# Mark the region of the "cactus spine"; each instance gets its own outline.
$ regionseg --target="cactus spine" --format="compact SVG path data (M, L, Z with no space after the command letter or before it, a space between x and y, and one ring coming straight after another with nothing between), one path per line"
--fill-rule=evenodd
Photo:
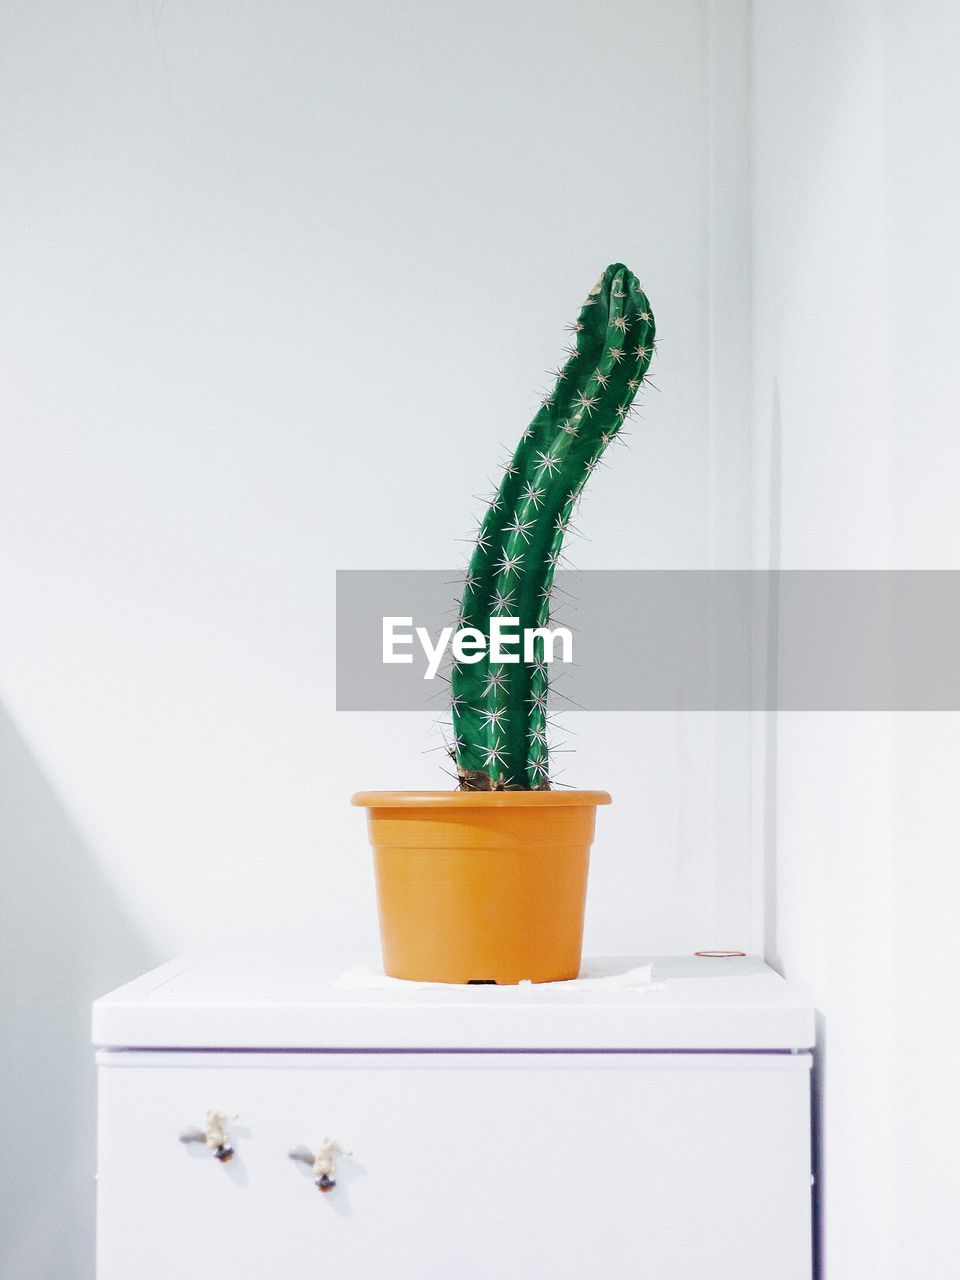
M488 637L493 616L517 618L521 630L548 627L553 579L574 506L607 445L617 437L647 372L654 348L655 326L649 303L634 275L622 264L611 264L589 294L572 329L575 337L555 385L523 435L480 527L463 588L458 626L475 628ZM451 672L454 754L461 788L480 790L550 788L547 731L548 670L541 639L537 638L532 661L493 665L486 654L479 663L455 663Z

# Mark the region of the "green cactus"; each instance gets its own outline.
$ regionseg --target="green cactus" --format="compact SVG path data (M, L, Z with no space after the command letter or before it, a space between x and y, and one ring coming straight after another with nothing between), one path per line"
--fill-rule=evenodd
M518 619L520 629L548 627L554 573L576 500L607 445L616 438L645 377L653 353L655 328L649 302L633 274L620 263L610 265L588 296L572 329L574 337L565 366L557 372L557 382L521 439L479 529L463 589L457 627L473 627L489 638L491 618L500 615ZM454 662L451 675L454 742L452 749L461 788L473 790L549 789L547 730L548 668L540 638L530 663L503 664Z

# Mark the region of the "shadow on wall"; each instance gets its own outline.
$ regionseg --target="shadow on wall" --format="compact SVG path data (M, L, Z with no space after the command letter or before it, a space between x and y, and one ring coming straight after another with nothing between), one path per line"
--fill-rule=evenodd
M825 1171L823 1157L824 1097L824 1084L827 1048L826 1023L823 1013L818 1010L816 1014L816 1046L812 1082L812 1172L814 1181L812 1202L813 1218L813 1274L816 1280L825 1280L823 1245L825 1226Z
M3 1031L0 1064L0 1184L0 1280L89 1280L94 1274L95 1073L89 1035L89 1007L92 999L156 963L123 914L97 870L89 852L18 729L0 705L0 899L4 921L0 937L0 1013Z
M779 597L777 574L781 567L782 443L782 427L779 385L775 378L772 397L768 496L768 567L771 585L767 608L767 629L765 662L767 711L764 718L763 874L764 894L764 954L767 962L782 973L778 949L777 852L777 779L778 753L776 708L778 691Z
M770 594L767 602L765 668L766 680L766 707L776 709L778 689L779 608L776 573L781 567L782 536L781 525L782 495L782 432L781 401L778 381L774 379L772 391L768 490L768 568L771 572ZM779 952L777 835L778 763L777 712L769 709L764 717L763 830L764 938L764 959L784 977L784 965ZM811 1083L812 1210L813 1274L816 1280L823 1280L824 1189L823 1144L824 1097L826 1058L826 1020L819 1009L816 1014L816 1045Z

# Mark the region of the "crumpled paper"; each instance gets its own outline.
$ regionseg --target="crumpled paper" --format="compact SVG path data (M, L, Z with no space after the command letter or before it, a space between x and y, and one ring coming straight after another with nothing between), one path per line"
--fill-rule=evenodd
M578 978L560 982L542 983L521 982L519 986L547 990L553 989L567 991L641 990L647 988L662 988L666 983L654 981L652 962L631 965L629 961L601 958L583 960ZM394 989L398 990L433 989L476 991L475 985L425 982L394 978L386 975L381 968L374 966L358 966L345 971L333 984L341 990L361 990Z

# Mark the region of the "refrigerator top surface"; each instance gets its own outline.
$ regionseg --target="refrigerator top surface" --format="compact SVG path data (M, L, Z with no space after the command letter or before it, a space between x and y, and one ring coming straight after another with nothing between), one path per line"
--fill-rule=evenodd
M572 983L462 986L429 985L386 979L375 967L339 962L312 950L218 950L184 955L98 999L93 1005L93 1042L104 1048L211 1050L426 1050L789 1051L814 1046L814 1007L796 990L756 957L642 956L585 960L580 979Z

